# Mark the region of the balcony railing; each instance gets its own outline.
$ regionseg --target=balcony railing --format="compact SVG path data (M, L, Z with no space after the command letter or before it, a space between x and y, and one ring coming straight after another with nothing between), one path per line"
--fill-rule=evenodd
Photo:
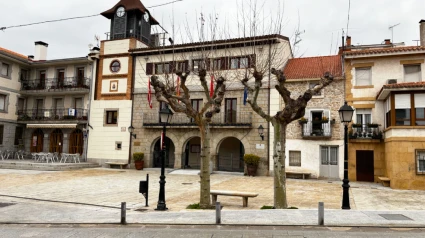
M88 109L84 109L78 108L77 109L71 108L62 108L60 109L40 109L18 110L18 120L21 121L62 121L87 120Z
M238 112L240 113L233 114L234 118L230 118L227 114L225 118L225 113L219 113L214 115L210 124L210 126L214 126L218 127L223 126L233 126L237 127L250 126L252 125L252 112ZM196 126L192 118L188 118L186 114L180 113L175 113L169 125L167 126ZM143 126L162 126L159 117L159 113L143 113Z
M352 139L382 139L382 132L379 128L379 125L373 124L354 124L351 126L351 130L349 134L349 138Z
M89 89L90 85L90 78L67 77L62 79L54 78L41 79L27 80L23 80L21 84L21 90L66 90L85 89Z
M327 121L312 121L314 122L309 122L301 123L302 127L302 135L305 139L306 137L310 138L319 137L321 138L326 137L332 137L331 122Z

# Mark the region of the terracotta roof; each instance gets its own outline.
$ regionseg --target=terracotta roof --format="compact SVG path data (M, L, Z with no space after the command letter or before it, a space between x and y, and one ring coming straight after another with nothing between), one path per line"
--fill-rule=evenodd
M23 55L13 51L0 47L0 52L4 52L5 53L13 56L18 57L21 59L26 60L28 60L28 56Z
M101 13L103 16L109 19L111 19L115 13L117 8L120 6L122 6L124 7L126 11L137 10L141 11L143 13L148 12L150 17L150 21L152 25L154 25L159 24L156 19L154 19L146 8L141 2L140 0L120 0L115 6L108 10Z
M310 79L315 78L315 79L323 77L325 72L329 72L335 77L342 77L342 64L340 55L334 55L330 56L309 57L303 58L294 58L289 60L284 70L284 74L287 79Z
M391 84L387 84L383 86L384 89L388 89L403 88L416 88L425 87L425 81L420 81L422 82L411 82L405 83Z
M373 49L357 50L344 52L344 54L348 56L355 55L363 55L376 54L395 53L405 52L408 53L420 51L425 51L425 47L423 46L407 46L403 47L397 47L379 48Z

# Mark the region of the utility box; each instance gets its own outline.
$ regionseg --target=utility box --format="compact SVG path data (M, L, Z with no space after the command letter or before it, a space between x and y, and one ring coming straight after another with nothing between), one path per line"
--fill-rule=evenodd
M146 181L140 181L139 186L139 193L140 193L144 196L146 201L146 205L144 206L148 207L148 199L149 183L149 174L147 174L146 179Z

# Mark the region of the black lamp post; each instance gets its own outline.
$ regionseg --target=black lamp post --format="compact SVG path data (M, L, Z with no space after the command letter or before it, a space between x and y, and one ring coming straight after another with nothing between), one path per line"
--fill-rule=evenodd
M262 139L263 141L264 139L264 129L262 125L261 124L258 128L258 132L260 136Z
M164 211L168 209L166 206L165 197L165 182L166 184L164 172L165 172L165 149L166 127L169 122L170 124L171 118L172 120L173 112L168 108L167 104L163 109L161 109L159 113L160 115L160 121L163 125L163 133L162 138L161 151L162 158L161 167L161 172L159 184L160 184L159 196L156 210L159 211Z
M349 186L348 173L348 124L351 122L354 111L354 109L345 102L343 106L339 109L340 119L343 124L344 122L344 176L342 188L343 188L343 192L342 209L350 209L349 192L350 184Z
M134 135L134 127L133 126L129 126L128 129L129 132L131 136L132 136L135 140L137 136L136 135L135 133Z

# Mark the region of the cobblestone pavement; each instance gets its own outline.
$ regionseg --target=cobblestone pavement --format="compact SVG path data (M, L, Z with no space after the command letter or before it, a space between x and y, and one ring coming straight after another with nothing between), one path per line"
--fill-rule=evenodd
M97 168L72 171L46 172L40 171L12 170L0 170L0 197L13 197L86 204L92 204L100 206L119 207L121 202L127 202L127 208L134 209L142 208L152 212L155 207L158 198L159 182L159 170L142 171ZM350 192L351 206L353 210L425 210L425 204L422 200L425 196L425 191L407 190L394 190L377 184L369 183L352 182ZM224 207L223 210L256 210L265 205L273 205L273 177L252 177L223 174L211 174L211 189L246 191L259 193L258 197L249 199L247 208L242 208L242 198L219 196L219 200ZM317 203L323 201L326 209L340 209L342 193L341 182L337 181L288 179L287 188L289 205L304 209L317 209ZM166 174L166 201L169 211L186 211L187 205L199 202L199 175L171 174ZM146 180L146 174L150 175L149 190L149 207L145 208L145 198L138 192L139 180Z

